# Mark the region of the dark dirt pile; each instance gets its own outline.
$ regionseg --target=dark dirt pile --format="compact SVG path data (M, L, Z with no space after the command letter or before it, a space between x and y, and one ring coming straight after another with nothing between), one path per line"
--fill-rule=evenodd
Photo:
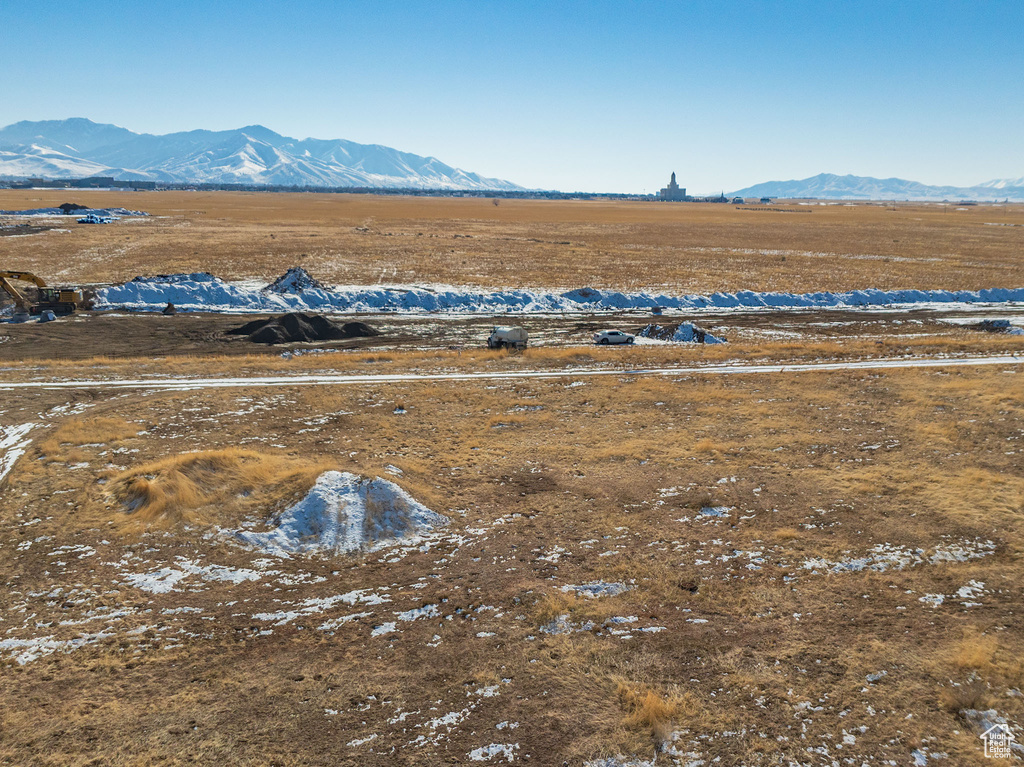
M226 332L231 335L241 335L248 336L248 340L255 343L274 344L297 342L330 341L374 336L379 335L379 331L362 322L337 323L321 315L310 315L302 313L291 313L264 320L256 320Z

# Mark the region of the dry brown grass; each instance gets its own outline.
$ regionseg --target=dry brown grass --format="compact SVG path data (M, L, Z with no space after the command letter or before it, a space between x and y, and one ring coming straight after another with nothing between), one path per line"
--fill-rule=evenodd
M866 288L952 288L1017 287L1024 283L1024 271L1017 257L1024 239L1021 226L989 226L985 223L1024 223L1024 206L976 206L964 211L932 204L881 206L866 204L815 207L810 215L754 215L727 205L508 200L497 208L485 199L408 198L359 195L155 192L129 193L75 190L74 197L87 205L117 205L146 210L160 218L124 221L109 227L76 227L68 234L10 238L7 258L15 267L34 271L56 282L119 282L141 274L210 270L224 277L277 277L286 267L299 264L324 281L342 283L433 281L484 286L595 287L625 290L653 288L682 292L746 289L808 291ZM13 209L58 205L69 196L65 190L2 190L0 208Z
M650 757L671 730L681 752L693 741L707 763L771 764L777 757L806 762L808 747L837 746L844 728L867 726L841 754L869 763L908 762L913 747L947 750L950 764L976 764L978 744L956 713L966 706L994 706L1014 721L1023 721L1019 603L1022 483L1019 456L1024 405L1014 372L979 368L662 379L612 376L567 389L562 381L423 382L122 395L96 407L148 431L125 442L136 465L103 478L103 447L80 447L92 467L76 471L27 456L14 468L0 503L5 534L0 575L16 591L5 629L71 638L100 624L60 625L98 606L138 610L107 643L4 668L0 690L1 755L16 763L46 750L69 764L88 748L116 763L125 742L154 761L187 753L201 762L281 761L288 749L312 762L417 763L465 760L470 749L506 737L497 722L519 721L514 737L533 758L576 764L599 754ZM267 510L288 493L283 487L237 499L244 477L224 490L182 450L213 451L244 445L288 468L321 463L372 476L395 464L415 498L452 517L453 541L390 563L388 555L341 560L283 560L273 568L308 577L237 584L199 583L163 595L126 586L109 564L133 546L132 572L153 572L183 557L251 568L253 554L204 540L205 521ZM924 562L882 572L812 573L804 562L865 557L877 543L930 554L939 544L977 539L994 541L995 554L966 562ZM152 494L153 507L189 500L194 528L161 518L146 536L110 536L107 521L130 525L124 498L146 499L177 472L185 477ZM308 600L387 586L390 603L304 616L282 627L252 615L297 610ZM421 722L469 707L476 685L500 685L500 695L482 701L442 747L402 750L426 728ZM140 649L126 629L151 627L158 620L188 638L177 649ZM437 619L403 622L401 632L370 638L371 626L428 603L439 606ZM633 588L614 597L578 598L560 587L596 580L627 583ZM65 609L62 599L27 596L112 580L118 584ZM38 412L51 392L11 392L3 407ZM319 621L358 610L375 613L327 635ZM66 540L106 549L82 560L50 549ZM554 637L537 629L561 614L582 630ZM698 505L735 506L727 519L700 519ZM973 607L956 595L971 580L986 584ZM666 627L624 640L612 627ZM359 753L345 745L372 732L380 737ZM521 419L513 430L487 426L512 415ZM186 604L203 608L202 614L160 613ZM694 453L692 444L713 439L719 450ZM389 725L398 710L423 714ZM73 495L87 484L93 506ZM605 624L613 616L637 616L635 622ZM946 598L937 608L920 598L939 594ZM929 423L949 438L930 440ZM508 412L537 403L541 411Z
M797 529L790 527L775 529L772 534L775 539L781 542L788 542L798 540L802 537L801 533Z
M620 704L626 713L625 724L629 727L639 728L649 731L652 738L656 743L664 744L669 738L674 727L683 725L682 718L693 721L699 714L699 706L691 695L677 692L661 693L645 685L639 685L621 679L617 685L617 694ZM685 724L694 724L689 721Z
M225 524L237 521L255 509L279 508L283 499L292 498L310 488L324 466L283 456L233 448L214 450L172 456L119 473L110 480L104 494L118 528L136 532L145 529L179 527L184 524L193 525Z
M938 697L938 704L945 711L955 715L967 709L983 710L989 708L991 697L988 686L982 678L974 676L962 682L950 682L940 687Z
M375 383L353 386L97 395L96 417L65 422L16 465L0 498L0 580L8 585L3 638L113 632L94 644L22 665L7 660L0 678L0 762L404 764L462 762L473 747L513 736L534 761L575 764L597 754L648 757L678 730L713 764L806 762L811 746L869 763L908 762L911 747L946 750L952 765L978 762L976 741L956 715L962 708L994 705L1016 722L1024 721L1019 594L1024 485L1019 463L1024 404L1015 373L977 369L862 371L829 374L586 378L586 386L566 390L565 380ZM1023 227L985 227L988 219L1024 224L1024 207L825 207L801 216L746 214L725 206L410 199L325 195L75 193L82 201L146 209L165 217L9 240L7 258L56 282L114 281L145 273L210 270L224 277L273 277L297 263L327 282L441 281L486 286L651 288L677 292L1024 285ZM105 357L3 361L5 379L346 372L371 373L645 367L702 362L843 359L921 354L1020 351L1020 339L950 329L935 336L733 344L718 347L532 348L515 357L482 350L355 352L284 359L260 354ZM209 527L267 515L305 491L322 468L345 468L372 477L393 464L418 500L450 516L458 542L411 552L405 559L283 560L273 566L293 578L239 584L199 583L163 595L139 591L113 565L125 554L132 572L154 572L182 557L252 568L252 554L204 538ZM880 572L811 574L805 561L863 556L879 543L932 553L943 541L993 539L997 553L971 562L923 564ZM334 633L321 632L317 613L280 626L256 617L346 592L385 587L390 601ZM476 685L499 685L443 743L409 747L431 718L467 708ZM32 421L65 393L9 391L1 408L11 424ZM438 605L439 619L410 621L401 632L370 638L371 625L427 603ZM0 209L67 201L63 191L0 192ZM599 579L632 587L616 597L580 598L560 587ZM553 637L537 628L564 614L579 631ZM986 586L970 608L955 594L973 580ZM725 520L697 518L703 505L734 507ZM863 723L868 728L839 753L842 730ZM611 634L619 626L665 627L658 633ZM177 636L178 647L141 646L162 636ZM373 731L380 738L360 749L347 745ZM514 735L493 728L501 720L521 723ZM937 593L947 597L938 608L920 600ZM99 556L56 546L91 545Z
M702 438L693 444L692 448L695 453L713 454L719 451L719 445L716 441L709 438Z
M50 461L75 462L83 460L87 454L77 448L87 445L116 445L137 435L142 429L138 424L134 424L117 417L76 417L64 422L47 437L38 444L37 448L41 456Z
M980 634L976 628L972 627L965 631L965 636L954 650L952 660L955 667L960 670L987 671L992 668L995 656L998 649L998 641L994 636Z

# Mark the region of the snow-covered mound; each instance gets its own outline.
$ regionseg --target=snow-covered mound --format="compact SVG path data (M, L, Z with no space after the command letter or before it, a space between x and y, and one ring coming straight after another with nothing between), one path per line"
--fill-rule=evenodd
M130 217L149 216L147 212L129 210L121 207L113 208L81 208L72 210L70 215L77 217L86 216L91 214L101 217ZM69 215L59 207L43 208L20 210L0 210L0 215L11 216L25 216L38 217L59 216L63 217Z
M287 557L291 553L311 553L340 554L379 548L448 523L448 518L423 506L396 484L380 478L369 479L346 472L328 471L321 475L313 487L303 499L280 515L276 528L266 532L235 531L236 538L271 554Z
M670 326L666 327L655 324L648 325L637 334L642 337L668 341L692 343L718 344L726 341L690 323L684 321L674 328Z
M810 294L745 292L679 296L642 292L626 293L585 288L561 293L542 290L513 289L488 291L446 286L381 286L303 287L302 280L281 278L267 288L285 282L276 289L257 289L248 284L227 282L207 273L148 276L97 291L96 309L122 308L150 311L163 310L170 301L180 311L285 313L290 312L503 312L573 312L612 309L649 309L656 306L680 310L744 308L791 308L864 307L932 303L993 303L1024 302L1024 288L971 291L924 290L859 290L842 293L824 292Z

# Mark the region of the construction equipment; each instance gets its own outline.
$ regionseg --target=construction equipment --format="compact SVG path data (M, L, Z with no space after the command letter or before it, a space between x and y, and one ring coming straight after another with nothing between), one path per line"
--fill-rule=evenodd
M487 344L488 348L493 349L507 349L510 351L521 351L527 347L527 331L521 327L494 327L492 332L488 339Z
M81 290L73 287L48 287L45 281L29 272L0 271L0 288L14 300L16 313L26 313L38 315L45 311L51 311L58 315L73 314L84 301ZM34 303L11 283L18 281L32 283L36 289L37 297Z

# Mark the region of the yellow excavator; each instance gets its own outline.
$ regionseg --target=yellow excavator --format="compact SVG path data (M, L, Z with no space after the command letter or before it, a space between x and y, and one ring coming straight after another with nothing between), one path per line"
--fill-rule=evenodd
M0 289L10 295L14 302L16 312L38 315L45 311L51 311L58 315L73 314L83 302L83 295L80 289L72 287L48 287L45 281L29 272L0 271ZM12 283L17 281L33 283L36 287L37 299L34 303Z

